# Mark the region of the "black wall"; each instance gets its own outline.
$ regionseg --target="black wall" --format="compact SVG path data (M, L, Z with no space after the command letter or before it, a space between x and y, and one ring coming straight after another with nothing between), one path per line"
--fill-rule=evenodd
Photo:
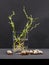
M27 11L28 15L31 14L34 16L32 17L39 17L38 23L39 21L40 23L40 24L37 28L32 30L29 34L29 38L28 43L27 43L29 47L34 48L49 48L49 0L0 0L0 48L8 48L12 47L12 35L11 28L8 22L9 22L8 16L12 13L12 10L14 10L16 14L13 18L16 28L17 29L15 30L20 32L23 28L25 25L27 21L26 22L26 18L23 12L23 6L25 6Z

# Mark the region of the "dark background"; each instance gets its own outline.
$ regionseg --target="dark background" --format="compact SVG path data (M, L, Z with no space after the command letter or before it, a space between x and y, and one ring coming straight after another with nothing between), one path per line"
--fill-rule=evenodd
M11 48L12 46L12 31L10 26L8 22L9 22L8 16L12 13L12 10L14 10L16 14L13 18L16 28L16 31L19 32L23 29L27 21L25 16L23 12L23 6L25 6L27 11L28 15L31 14L34 16L32 17L39 17L38 23L39 21L40 23L40 24L37 28L32 30L32 31L29 32L28 39L29 39L27 44L29 48L49 48L49 0L0 0L0 48Z

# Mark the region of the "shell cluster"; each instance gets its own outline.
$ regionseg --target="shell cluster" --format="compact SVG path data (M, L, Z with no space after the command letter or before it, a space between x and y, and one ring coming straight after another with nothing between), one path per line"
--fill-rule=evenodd
M25 55L30 55L28 54L32 55L36 55L43 54L43 51L36 49L34 50L23 50L19 53L16 54ZM14 53L10 50L6 50L8 51L6 52L8 55L12 55Z
M34 55L43 54L43 51L36 49L34 50L25 50L21 51L21 53L19 54L24 55L28 55L29 54Z

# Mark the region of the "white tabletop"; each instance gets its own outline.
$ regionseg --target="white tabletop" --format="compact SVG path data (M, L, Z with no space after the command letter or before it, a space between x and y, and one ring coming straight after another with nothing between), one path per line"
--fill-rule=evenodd
M12 50L10 49L0 49L0 59L49 59L49 49L38 49L43 51L43 54L41 55L22 55L24 56L14 53L12 54L14 55L7 55L6 52L8 50Z

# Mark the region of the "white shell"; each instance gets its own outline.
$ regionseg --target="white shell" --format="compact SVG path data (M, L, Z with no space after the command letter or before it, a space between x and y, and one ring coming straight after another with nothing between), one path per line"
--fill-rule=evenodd
M25 53L27 51L21 51L21 53Z
M7 50L7 53L12 53L12 51L11 50Z
M34 51L30 50L30 54L31 53Z
M35 48L34 53L43 53L43 51L36 49Z

